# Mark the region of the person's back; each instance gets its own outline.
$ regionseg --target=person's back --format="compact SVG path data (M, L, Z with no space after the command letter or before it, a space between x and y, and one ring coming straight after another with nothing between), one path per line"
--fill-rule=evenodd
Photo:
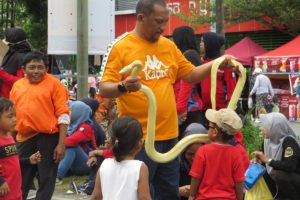
M104 160L100 168L100 172L102 191L104 197L103 200L112 200L110 199L119 200L123 199L138 200L138 195L137 191L138 189L138 184L142 162L137 160L124 160L118 163L114 158L110 158Z
M229 199L236 200L235 187L235 182L242 182L244 177L239 175L244 173L244 166L239 163L242 163L241 153L239 149L229 144L220 144L214 143L212 144L208 144L201 147L199 149L194 160L193 167L190 172L191 175L200 177L202 179L198 193L199 197L198 199L213 199L211 198ZM205 161L205 167L204 165L196 161ZM201 170L194 174L194 169ZM236 173L237 169L243 173Z
M241 151L236 147L227 143L232 140L237 131L241 129L242 125L242 121L234 111L230 109L221 109L217 111L210 109L206 111L206 116L209 122L209 128L208 135L212 143L200 147L194 159L190 174L192 177L190 193L189 199L194 199L199 200L210 199L243 200L243 189L242 184L244 180L244 174L245 170L243 164Z
M269 89L272 88L270 80L266 75L260 74L256 77L257 84L257 88L255 83L254 87L256 92L255 93L257 94L270 93L274 94L272 93L274 92Z
M97 173L95 187L91 199L96 200L100 199L107 200L121 200L125 199L136 200L150 200L149 182L148 179L148 168L142 161L134 160L135 156L141 149L143 144L142 133L142 128L139 122L133 118L128 116L123 116L113 121L109 131L110 137L110 142L112 145L112 150L115 158L108 158L103 161Z

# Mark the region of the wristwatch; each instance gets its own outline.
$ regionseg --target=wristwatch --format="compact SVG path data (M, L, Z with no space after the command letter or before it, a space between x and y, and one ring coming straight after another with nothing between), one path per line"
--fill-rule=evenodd
M119 91L119 92L123 93L127 92L127 90L125 86L124 82L120 82L117 87Z

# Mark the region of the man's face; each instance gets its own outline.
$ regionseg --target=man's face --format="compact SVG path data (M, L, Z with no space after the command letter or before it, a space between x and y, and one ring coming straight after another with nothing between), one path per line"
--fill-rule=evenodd
M4 132L4 133L9 132L10 132L14 131L16 123L16 112L15 107L12 107L7 110L2 112L0 115L0 130Z
M169 14L167 8L157 4L155 4L153 8L153 12L151 14L147 15L142 14L144 15L143 16L142 22L144 23L142 25L143 33L147 40L153 42L157 41L162 33L164 32L167 21L168 23L169 18Z
M24 66L24 70L27 75L28 78L30 83L39 83L43 78L47 72L48 68L45 64L43 60L32 60Z

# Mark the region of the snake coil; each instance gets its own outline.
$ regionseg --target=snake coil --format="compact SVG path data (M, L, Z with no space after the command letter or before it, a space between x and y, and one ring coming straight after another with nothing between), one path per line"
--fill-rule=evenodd
M156 113L156 101L155 96L150 88L142 84L140 91L146 95L148 102L148 114L147 133L145 141L145 148L146 152L150 159L156 162L161 163L165 163L169 162L177 157L186 147L195 142L200 142L205 143L209 142L208 134L193 134L185 137L178 142L172 149L165 153L161 153L156 151L155 146L155 135ZM246 79L246 73L244 68L239 62L232 60L233 64L239 67L240 74L239 79L230 101L227 107L235 110L238 99L240 96L244 86ZM224 61L225 57L220 57L214 61L212 66L211 73L211 85L212 87L211 92L212 108L215 109L216 107L215 97L216 93L216 81L217 71L220 65ZM127 73L131 71L131 76L136 77L138 72L142 69L142 64L140 60L136 60L122 69L119 73L123 74Z

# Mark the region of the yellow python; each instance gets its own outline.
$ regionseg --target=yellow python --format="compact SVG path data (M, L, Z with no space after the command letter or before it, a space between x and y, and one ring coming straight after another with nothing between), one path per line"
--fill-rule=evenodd
M161 163L166 163L176 158L186 147L195 142L201 142L205 143L209 142L208 134L193 134L183 138L169 151L165 153L160 153L156 151L155 146L155 136L156 114L156 101L155 96L150 88L142 84L140 91L144 93L147 97L148 101L148 114L147 133L145 143L145 148L146 152L150 159L156 162ZM238 99L240 96L244 86L246 79L246 73L244 68L239 62L232 60L235 65L239 67L240 74L238 82L233 94L229 103L228 108L235 109ZM211 71L211 92L212 108L215 109L216 103L215 104L216 85L216 81L217 71L220 64L224 61L225 57L220 57L214 61ZM142 69L142 64L138 59L129 65L123 68L119 73L123 74L127 73L131 71L131 76L136 78L138 71Z

